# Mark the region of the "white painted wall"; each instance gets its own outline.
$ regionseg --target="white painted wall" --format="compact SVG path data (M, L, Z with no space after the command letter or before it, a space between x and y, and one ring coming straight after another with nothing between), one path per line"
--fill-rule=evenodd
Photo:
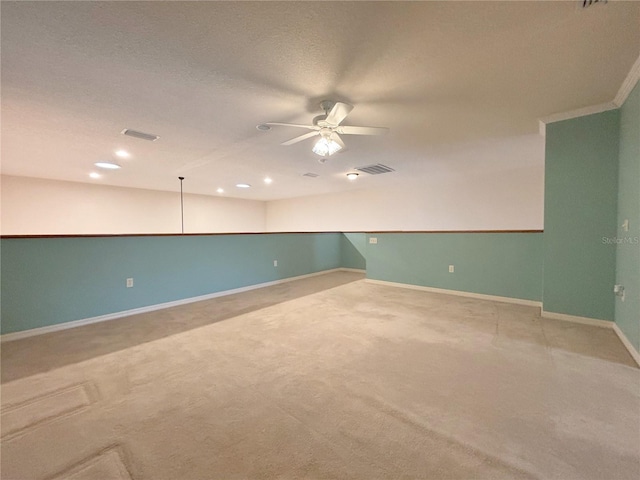
M404 230L508 230L542 229L544 214L544 164L545 146L544 137L535 133L518 136L484 139L457 145L441 145L426 149L412 160L403 162L396 172L373 176L362 173L353 185L361 185L361 189L345 192L267 202L267 231L321 231L326 230L349 231ZM389 158L388 165L394 166L394 158Z
M543 229L544 177L544 166L540 165L501 171L499 175L494 173L466 175L440 175L399 186L382 189L365 189L336 194L312 196L267 202L267 231L327 231L428 230L466 230Z
M266 202L185 194L185 233L285 231L329 231L543 229L544 167L528 167L505 171L500 174L477 174L473 176L437 176L396 187L368 189ZM1 176L0 232L4 235L61 234L176 233L180 233L180 205L178 193L96 185L21 177Z
M536 133L515 137L488 139L457 145L442 145L425 150L414 158L397 165L392 157L386 163L397 168L397 172L374 176L363 174L346 191L266 202L200 195L185 194L185 233L288 231L464 230L542 229L544 201L544 138ZM57 234L180 233L180 198L178 193L9 176L2 176L0 230L3 235L20 234ZM347 153L333 160L344 172L335 175L345 182L344 173L363 161ZM324 170L320 178L329 177L333 171ZM315 182L305 178L303 182Z
M141 233L181 233L180 201L180 193L107 186L61 181L9 176L1 176L0 231L2 235L57 234L118 234ZM260 232L265 230L265 202L184 194L185 233L244 232Z

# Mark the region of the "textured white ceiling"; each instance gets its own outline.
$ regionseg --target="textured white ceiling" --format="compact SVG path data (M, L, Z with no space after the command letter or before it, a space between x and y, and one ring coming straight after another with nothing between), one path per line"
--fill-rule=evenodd
M2 174L17 175L175 191L179 189L178 175L185 176L186 192L212 194L221 186L229 196L265 200L393 184L446 169L479 169L498 172L524 161L541 161L540 140L535 140L538 117L612 100L640 52L640 2L611 1L582 9L580 2L5 2L1 3L2 121ZM312 140L287 147L278 144L305 131L283 127L264 133L254 127L265 121L309 123L320 111L318 103L325 98L350 102L356 107L343 124L390 127L386 137L343 136L348 149L321 165L311 150ZM111 156L116 148L126 148L133 154L122 170L105 174L99 181L88 179L94 162ZM347 181L344 174L351 168L381 162L396 169L396 173ZM123 127L161 135L155 143L121 136ZM495 144L497 161L486 155L473 160L473 143ZM233 186L242 180L255 186L241 191ZM300 176L308 171L320 174L315 180ZM261 182L267 174L275 180L269 187Z

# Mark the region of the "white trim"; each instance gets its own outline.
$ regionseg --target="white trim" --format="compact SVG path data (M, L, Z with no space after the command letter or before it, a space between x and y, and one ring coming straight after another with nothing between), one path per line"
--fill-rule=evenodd
M369 283L423 291L442 294L459 296L484 300L496 301L498 302L516 304L535 307L542 307L542 302L509 297L496 296L492 295L475 293L455 290L451 290L425 286L371 279L364 280Z
M612 101L596 105L593 105L565 112L555 113L539 119L540 123L548 124L589 115L616 109L620 107L614 102Z
M361 269L349 268L342 267L337 270L357 273L366 273L366 271L365 269Z
M633 89L640 80L640 55L631 68L613 100L602 104L588 106L570 111L555 113L539 119L539 134L546 137L546 124L603 112L619 108L623 105L626 100Z
M640 354L631 343L615 322L610 321L545 311L542 308L542 302L514 298L489 295L430 287L371 279L366 279L366 283L378 284L388 286L445 294L487 300L531 306L541 307L541 316L545 318L589 325L604 328L612 329L617 335L636 363L640 366Z
M339 271L366 273L366 270L341 267L262 283L169 302L83 319L1 335L0 339L2 343L64 330L139 314L234 294L285 283ZM613 329L635 361L640 367L640 355L629 341L625 335L614 322L551 312L547 312L542 309L542 302L528 300L437 288L371 279L364 279L369 283L457 296L537 307L541 307L541 313L543 317Z
M316 272L247 286L178 300L169 302L142 307L84 319L66 322L59 324L42 327L16 332L4 334L0 336L0 342L7 342L44 334L116 319L128 316L169 308L186 304L244 292L256 289L294 281L325 274L340 271L353 271L355 269L337 268Z
M539 133L542 137L546 137L546 123L541 120L539 120Z
M614 323L612 328L635 361L640 368L640 354L631 343L626 336L618 326L618 325Z
M547 318L566 321L574 323L584 324L594 326L605 328L613 328L612 326L615 322L600 319L596 319L588 317L584 317L545 311L543 308L541 313L542 317Z
M633 89L640 79L640 55L633 65L627 76L621 86L615 97L613 102L618 106L616 107L621 107L624 103Z

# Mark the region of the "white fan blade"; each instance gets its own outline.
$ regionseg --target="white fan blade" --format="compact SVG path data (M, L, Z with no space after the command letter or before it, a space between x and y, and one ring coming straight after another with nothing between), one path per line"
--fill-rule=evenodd
M286 141L280 144L286 146L294 144L317 135L319 135L319 131L313 131L315 132L310 132L294 138L290 140Z
M335 130L340 134L363 135L382 135L388 132L389 128L379 127L372 127L350 126L340 126Z
M271 122L267 122L266 125L283 126L293 127L300 128L305 128L311 130L318 130L321 128L320 127L313 125L292 124L286 123Z
M329 124L335 126L339 125L346 117L350 113L354 107L348 104L340 102L336 102L325 120Z
M330 138L338 144L340 145L341 149L345 149L346 147L344 143L338 134L334 131L331 135L331 137Z

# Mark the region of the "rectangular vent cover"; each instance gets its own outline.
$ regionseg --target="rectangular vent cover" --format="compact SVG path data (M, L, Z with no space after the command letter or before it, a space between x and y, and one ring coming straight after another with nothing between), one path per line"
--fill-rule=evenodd
M356 170L373 175L387 173L395 171L395 170L385 165L381 164L375 164L377 165L372 165L361 167L356 168Z
M121 133L125 135L145 140L151 141L155 141L160 138L159 137L159 136L142 132L137 131L130 129L124 129Z
M312 172L308 172L308 173L303 174L303 176L314 178L318 177L320 175Z
M607 3L608 0L583 0L582 3L582 7L585 8L586 8L596 3Z

